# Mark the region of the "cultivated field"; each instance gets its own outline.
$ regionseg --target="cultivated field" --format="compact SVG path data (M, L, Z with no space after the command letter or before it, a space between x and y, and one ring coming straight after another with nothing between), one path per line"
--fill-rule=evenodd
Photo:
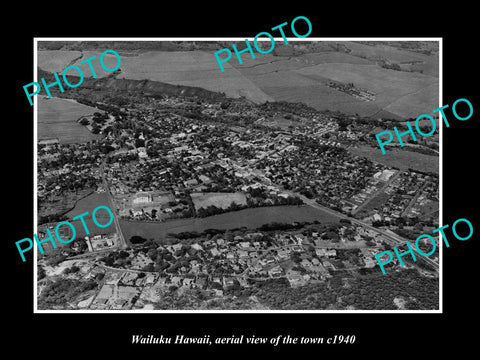
M122 58L121 74L117 78L122 78L139 80L146 79L180 85L201 87L211 91L222 92L231 97L237 97L244 96L253 101L260 103L273 100L248 79L243 76L239 71L235 69L228 63L223 64L226 72L222 73L213 54L202 51L176 51L174 52L149 52L140 54L135 57L128 57Z
M194 86L225 93L229 97L244 97L257 103L278 100L303 102L319 110L329 110L380 118L396 118L415 117L422 113L429 113L438 106L438 52L429 55L416 51L409 51L409 46L385 42L366 44L351 42L291 42L287 45L276 45L274 54L256 54L253 60L248 52L241 55L243 63L239 64L234 52L230 61L223 63L226 72L221 72L212 50L131 52L127 54L121 51L121 72L117 78L141 80L146 79L179 85ZM102 51L39 51L39 65L46 70L60 72L71 62L75 63L94 55L100 56ZM331 80L352 84L378 94L374 102L366 102L325 85ZM397 64L406 71L397 71L383 68L378 64L382 61ZM96 58L92 63L100 77L110 74L101 69ZM107 66L113 67L116 63L115 57L109 55L106 59ZM237 41L238 48L243 49L245 44ZM434 45L427 45L425 49L435 49ZM226 47L231 47L231 42L224 42ZM414 43L410 48L418 49Z
M102 112L97 109L87 106L68 99L52 98L37 95L36 100L38 103L38 140L58 138L61 143L76 143L87 142L100 137L91 133L86 127L81 125L77 121L81 116L91 115L95 112Z
M427 155L410 151L397 149L387 148L385 156L383 155L380 149L362 145L363 146L352 147L347 150L356 155L365 157L373 161L389 166L397 167L402 170L406 170L410 168L421 171L428 172L433 172L438 174L439 170L439 157L437 156Z
M52 50L45 50L41 51L38 51L37 66L46 71L52 72L56 72L59 74L63 73L63 71L66 67L77 59L82 57L82 52L78 51ZM73 69L71 75L76 75Z
M376 100L372 103L382 109L384 109L401 117L415 117L423 113L429 113L434 109L438 107L438 79L433 77L416 73L384 69L376 65L340 64L327 63L306 68L296 71L299 73L307 76L320 74L324 77L343 83L352 83L357 87L363 88L376 94Z
M93 75L88 64L89 63L80 64L81 61L91 57L96 56L91 62L97 76L100 78L107 76L112 73L104 70L100 64L100 57L104 50L98 51L75 51L61 50L57 51L53 50L42 50L38 52L38 66L45 71L56 72L61 76L65 68L70 65L76 65L81 69L85 78L93 77ZM108 52L103 59L105 66L112 69L116 67L117 61L116 56ZM79 76L76 70L73 69L68 71L67 75ZM123 58L120 54L121 60L121 69L123 65Z
M247 201L245 194L240 192L235 193L193 193L190 195L194 204L196 209L202 208L206 208L212 205L218 208L226 209L234 202L239 205L246 205Z
M173 220L162 223L130 222L132 221L119 220L124 235L127 240L132 236L137 235L149 239L161 240L165 239L168 233L177 233L189 231L196 231L201 232L207 229L230 229L243 227L252 228L256 228L264 224L272 222L279 222L290 223L296 221L304 221L337 222L339 219L320 210L307 206L276 206L274 207L252 208L216 215L205 218L194 218Z

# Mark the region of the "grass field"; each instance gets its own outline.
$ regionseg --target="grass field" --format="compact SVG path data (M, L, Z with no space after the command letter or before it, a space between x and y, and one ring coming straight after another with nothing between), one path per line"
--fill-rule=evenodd
M77 201L74 208L66 214L70 219L86 212L89 214L84 217L86 225L90 232L90 235L107 234L115 232L115 227L113 223L109 226L105 228L101 228L95 225L92 218L92 213L95 208L100 205L109 206L106 193L97 193L95 192ZM101 224L106 224L109 220L109 216L105 209L100 209L96 214L97 221ZM87 235L82 224L80 219L79 219L72 222L76 229L77 237L83 237Z
M61 143L75 143L86 142L100 137L91 133L91 132L76 121L82 116L91 115L99 110L67 99L53 98L48 98L44 96L37 96L36 100L38 103L38 140L47 139L58 138Z
M382 191L378 194L372 199L357 213L356 214L355 218L362 218L368 215L369 212L376 208L378 208L384 204L391 196Z
M320 74L324 77L343 83L353 83L357 87L363 88L376 94L376 100L372 103L381 108L402 117L415 117L423 113L429 113L434 109L438 107L438 79L433 77L416 73L384 69L376 65L365 65L342 63L342 64L325 63L298 70L297 72L307 76ZM398 101L399 105L395 105Z
M189 231L196 231L201 232L207 229L230 229L243 227L252 228L256 228L264 224L272 222L283 222L290 223L294 221L304 221L337 222L339 219L320 210L307 206L277 206L273 207L252 208L213 216L205 218L195 218L174 220L163 223L152 223L132 222L120 220L120 224L125 237L127 240L136 235L149 239L162 240L167 236L167 233L177 233Z
M85 212L89 212L90 215L96 207L101 205L108 206L108 200L106 192L101 193L93 192L93 193L81 199L76 203L74 208L66 214L69 218L74 217ZM100 211L98 214L100 215Z
M91 61L91 63L98 78L108 76L112 72L105 71L100 64L100 58L103 51L69 51L61 50L59 51L43 50L38 52L38 66L45 71L53 72L57 72L60 77L66 67L72 64L78 66L82 71L85 78L94 77L89 67L88 63L80 64L81 61L95 56L97 57ZM108 52L103 58L104 65L108 68L115 68L117 64L116 56ZM67 75L78 76L78 72L74 70L69 70ZM121 55L121 68L123 65L123 59Z
M193 193L190 195L194 204L196 209L202 208L206 208L212 205L218 208L226 209L234 202L239 205L246 205L247 201L245 194L240 192L235 193Z
M78 58L82 56L82 52L78 51L52 50L43 50L37 52L38 56L37 61L38 66L42 69L46 71L52 72L56 72L60 75L67 66L73 61ZM74 75L74 71L72 71L72 75Z
M380 149L363 145L350 148L347 150L355 155L356 155L365 157L373 161L389 166L397 167L401 170L406 170L409 168L426 172L433 172L438 174L439 170L439 157L403 150L388 148L385 155L383 155Z
M224 92L227 96L234 97L244 96L249 99L259 103L273 100L248 79L230 65L230 63L224 63L225 71L226 72L222 73L213 54L202 51L176 51L172 52L151 52L143 53L135 57L128 57L122 58L122 71L118 78L134 79L137 80L146 79L179 85L196 86L204 88L208 90L219 92Z
M78 193L72 192L65 193L60 196L48 196L47 200L40 204L39 203L38 212L39 217L42 216L57 214L62 214L69 210L75 205L79 198L86 196L93 191L92 189L85 189L77 192Z

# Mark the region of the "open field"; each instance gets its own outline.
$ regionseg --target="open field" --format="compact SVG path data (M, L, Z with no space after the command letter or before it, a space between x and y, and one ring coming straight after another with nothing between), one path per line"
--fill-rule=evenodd
M372 45L373 41L367 44L356 42L347 42L346 45L351 51L351 55L362 57L372 60L379 59L386 59L391 62L398 63L404 69L411 71L422 72L423 74L439 78L439 69L438 42L431 41L427 42L401 42L401 46L399 43L387 41L388 42L376 42ZM416 51L416 49L428 50L433 51L431 55Z
M373 161L389 166L397 167L401 170L406 170L410 168L421 171L428 172L433 172L438 174L439 170L439 157L437 156L427 155L411 151L387 148L385 156L383 155L380 149L362 145L349 148L348 151L356 155L365 157Z
M362 218L366 216L368 216L369 212L373 210L382 206L391 196L392 195L387 194L383 191L380 192L364 206L355 216L357 218Z
M86 188L88 189L81 190L76 193L72 192L65 193L60 196L53 196L51 195L47 197L46 201L39 204L38 209L38 215L39 217L43 216L66 213L67 216L75 216L79 214L70 215L69 209L71 209L77 202L80 198L84 197L89 197L89 194L94 190Z
M206 208L212 205L218 208L226 209L234 202L238 205L246 205L247 201L245 193L238 192L236 193L191 193L191 197L196 209L202 208Z
M76 203L74 208L65 215L71 218L74 217L85 212L89 212L90 215L96 207L101 205L108 206L108 198L105 192L101 193L93 192L93 193L81 199ZM105 212L99 210L98 214L99 216Z
M363 88L376 94L376 100L372 102L380 108L392 112L402 117L415 117L422 113L429 113L434 109L438 107L438 79L433 77L415 73L385 69L375 65L339 64L325 63L295 71L306 76L321 74L322 76L341 83L352 83L357 87ZM397 106L393 105L398 101L402 102Z
M222 92L231 97L237 97L244 96L253 101L260 103L273 100L248 79L243 76L239 71L235 69L228 63L224 63L225 71L226 72L222 73L212 53L201 51L177 51L173 52L151 52L143 53L135 57L128 57L122 58L122 71L118 78L132 79L139 80L146 79L164 82L172 84L201 87L211 91Z
M42 51L38 51L37 66L46 71L53 72L57 72L60 77L64 69L76 59L82 57L82 52L78 51L52 50L46 50ZM74 70L70 70L72 71L71 75L76 75ZM88 64L85 64L87 67L88 69Z
M88 211L88 214L84 218L86 225L90 232L90 235L107 234L115 232L115 226L113 221L111 225L105 228L100 228L93 222L92 215L93 210L98 206L103 205L109 207L106 193L99 193L93 192L93 193L77 201L73 209L65 214L70 219ZM106 224L109 220L109 216L107 211L101 208L96 214L96 218L100 224ZM76 230L76 237L83 237L87 235L82 224L80 219L79 219L72 222Z
M290 223L296 221L304 221L337 222L339 219L320 210L307 206L277 206L273 207L251 208L212 216L205 218L194 218L173 220L162 223L155 223L135 222L120 220L120 225L127 241L133 236L136 235L149 239L164 240L168 233L177 233L189 231L194 231L201 232L207 229L230 229L243 227L252 228L256 228L264 224L272 222L281 222Z
M102 78L111 74L103 69L100 64L100 57L104 50L100 51L71 51L61 50L57 51L53 50L43 50L38 52L38 66L45 71L56 72L61 77L65 68L70 65L76 65L81 69L85 78L93 77L93 75L88 64L89 63L80 64L81 61L96 56L96 58L90 61L98 78ZM114 54L108 53L103 57L104 65L108 68L115 68L117 64L117 60ZM79 76L78 72L72 69L68 71L67 75ZM123 60L122 55L120 55L121 59L121 69L123 65Z
M36 100L38 103L38 140L58 138L61 143L76 143L87 142L100 137L91 133L88 129L77 122L80 117L93 114L95 112L102 112L97 109L87 106L68 99L52 98L37 95Z
M268 101L301 101L319 110L329 110L380 118L398 118L415 117L422 113L429 113L438 106L438 52L431 55L409 49L435 49L434 45L422 46L377 42L366 44L354 42L292 42L288 45L275 47L274 54L255 54L255 60L248 53L242 54L243 63L239 64L234 53L229 62L224 62L225 72L221 72L212 50L208 50L202 45L193 47L205 49L190 51L138 51L125 54L119 49L122 61L118 78L141 80L146 79L178 85L194 86L225 93L229 97L244 97L257 103ZM44 69L60 71L73 60L77 66L81 60L94 55L100 56L101 51L64 51L39 51L39 65L44 64ZM330 80L353 84L377 94L376 99L369 103L326 86ZM382 68L377 62L388 61L399 65L407 71L396 71ZM107 75L95 59L94 65L99 77ZM116 61L113 55L106 57L107 66L114 66ZM225 42L224 47L231 47L231 42ZM237 42L240 50L246 45ZM87 70L84 76L91 76ZM211 42L213 47L220 45Z

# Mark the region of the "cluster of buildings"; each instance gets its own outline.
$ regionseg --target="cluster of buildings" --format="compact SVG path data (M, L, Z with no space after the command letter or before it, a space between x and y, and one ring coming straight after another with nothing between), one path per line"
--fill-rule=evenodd
M327 84L328 86L340 91L348 94L358 99L368 102L374 101L376 98L376 94L370 91L361 88L355 87L353 83L345 84L331 81Z
M101 178L99 168L102 154L98 148L89 143L75 144L45 143L47 144L39 144L37 155L37 194L39 202L48 201L49 197L54 196L62 196L69 192L73 192L89 187L96 190L101 182Z
M363 267L373 267L376 250L365 245L365 240L376 234L355 225L349 225L338 228L339 241L333 242L325 238L327 232L315 231L308 235L297 232L276 232L270 235L263 232L249 232L229 238L217 235L209 239L203 238L185 243L155 245L155 252L150 245L147 258L142 251L128 249L129 269L154 273L160 273L167 283L183 286L188 283L189 288L227 288L233 280L243 287L250 287L248 280L285 277L295 286L304 283L299 280L298 274L302 276L305 282L312 280L323 281L331 277L331 271L335 271L338 267L353 270L361 267L339 260L338 255L346 249L361 249ZM376 240L381 243L381 239Z
M373 210L373 221L395 222L396 219L403 218L420 218L423 214L423 207L429 203L431 204L438 202L438 177L431 174L427 174L411 171L406 172L402 171L395 179L388 184L384 191L388 196L385 202ZM438 220L435 221L438 225Z

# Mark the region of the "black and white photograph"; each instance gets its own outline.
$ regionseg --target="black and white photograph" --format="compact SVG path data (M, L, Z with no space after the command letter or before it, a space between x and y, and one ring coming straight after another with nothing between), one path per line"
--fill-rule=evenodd
M225 310L276 311L439 310L439 237L419 239L415 252L396 257L393 246L401 253L408 250L406 242L439 227L439 133L423 136L435 129L439 116L431 111L439 108L440 39L336 40L289 39L288 45L280 38L254 41L224 40L69 41L37 39L37 82L52 85L56 74L64 74L63 93L57 83L37 94L37 232L41 244L37 248L37 310L82 310L221 311ZM109 207L113 219L107 228L94 225L93 210L99 206ZM214 54L220 57L235 45L237 50L251 46L253 51L234 54L221 70ZM381 149L375 135L382 132L403 134ZM100 224L108 223L110 213L100 209L94 214ZM432 114L433 124L428 118L415 120L421 114ZM408 134L407 121L419 129ZM74 217L87 212L81 220Z

